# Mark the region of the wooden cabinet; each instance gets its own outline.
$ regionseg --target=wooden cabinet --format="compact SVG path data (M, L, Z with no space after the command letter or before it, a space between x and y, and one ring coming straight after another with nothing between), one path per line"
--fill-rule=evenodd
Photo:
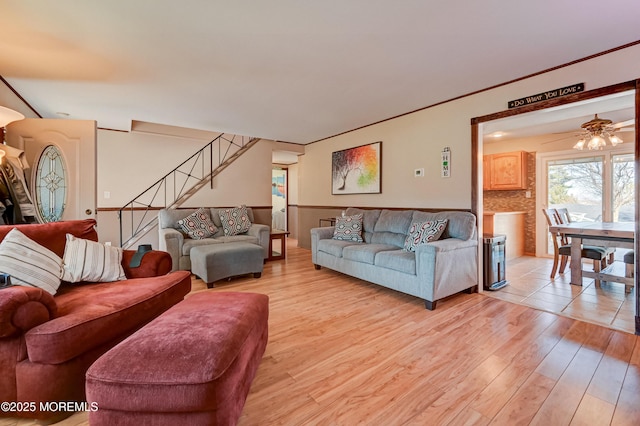
M483 158L483 190L490 190L491 188L491 155L485 155Z
M517 151L515 152L501 153L484 156L483 161L484 172L483 173L483 189L488 190L514 190L527 189L527 151Z

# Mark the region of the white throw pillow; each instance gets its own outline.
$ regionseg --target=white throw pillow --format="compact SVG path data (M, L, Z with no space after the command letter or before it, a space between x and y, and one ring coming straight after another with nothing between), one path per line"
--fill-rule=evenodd
M12 284L31 286L39 288L53 295L57 292L63 271L62 260L57 254L27 237L15 227L6 236L0 244L0 272L11 275Z
M75 283L84 281L93 282L110 282L127 279L121 264L122 260L123 250L118 247L109 246L93 241L77 238L71 234L67 234L63 261L64 263L64 272L62 278L65 281Z

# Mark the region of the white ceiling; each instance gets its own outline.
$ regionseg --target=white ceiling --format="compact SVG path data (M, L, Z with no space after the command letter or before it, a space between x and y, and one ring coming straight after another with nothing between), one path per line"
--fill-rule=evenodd
M45 118L59 118L63 112L71 118L97 120L99 127L130 131L132 120L300 143L308 143L614 48L640 39L640 0L579 1L563 0L514 1L510 0L443 1L427 0L276 0L268 1L64 0L3 0L0 15L0 75Z

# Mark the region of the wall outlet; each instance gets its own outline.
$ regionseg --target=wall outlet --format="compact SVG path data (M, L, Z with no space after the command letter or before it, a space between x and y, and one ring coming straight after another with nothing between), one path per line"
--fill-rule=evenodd
M103 195L104 197L104 199L110 199L110 191L104 191Z
M424 168L414 169L414 177L424 177Z
M525 194L525 198L531 198L532 196L532 195L531 191L526 191Z
M103 244L106 246L110 246L113 244L109 241L108 241Z

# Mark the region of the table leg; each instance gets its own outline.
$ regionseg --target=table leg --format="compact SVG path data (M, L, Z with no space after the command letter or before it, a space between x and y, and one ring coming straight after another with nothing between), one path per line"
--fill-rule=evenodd
M571 278L570 282L574 285L578 285L582 286L582 260L581 256L582 238L572 237L571 242L571 257L570 262L571 274Z

